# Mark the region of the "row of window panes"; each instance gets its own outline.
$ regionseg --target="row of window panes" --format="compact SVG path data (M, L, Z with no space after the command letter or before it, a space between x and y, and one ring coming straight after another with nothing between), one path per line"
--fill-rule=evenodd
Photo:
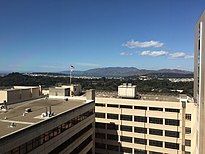
M179 132L175 131L173 131L165 130L165 136L170 137L179 138ZM155 129L149 128L149 134L154 135L164 136L163 135L163 130L157 129ZM134 127L134 132L139 133L147 134L147 128L141 127ZM120 125L120 130L123 131L131 132L133 131L132 127L133 128L132 126ZM112 124L107 124L107 130L108 129L114 130L118 130L118 125ZM104 123L96 123L96 128L100 128L105 129L105 125L106 126ZM187 131L186 134L188 134Z
M162 147L163 147L163 141L154 140L150 140L138 138L134 138L134 143L138 144L147 145L147 141L149 141L149 146ZM174 149L180 150L179 149L179 145L178 143L164 142L165 144L165 148ZM132 137L124 136L120 136L120 141L131 143L132 143ZM108 150L111 150L111 148L107 147ZM99 146L95 146L98 148L99 148ZM105 147L105 146L106 145L102 146Z
M120 115L120 116L118 114L113 114L107 113L107 119L112 119L119 120L119 116L121 121L122 120L129 121L133 121L133 116L131 115ZM180 122L179 120L173 119L165 119L165 125L168 125L179 126ZM163 118L149 117L149 123L158 124L163 124ZM134 116L134 121L139 122L144 122L146 123L147 121L147 117L141 116ZM102 113L96 112L95 115L98 118L105 118L105 113Z
M153 107L139 106L134 106L134 109L143 110L148 110L148 109L152 111L163 111L163 108L159 107ZM107 104L107 107L119 108L120 106L120 108L133 109L133 106L129 105L123 105L111 104ZM165 112L174 112L179 113L180 111L180 109L169 108L165 108ZM105 107L106 105L103 103L95 103L95 106Z
M91 110L86 112L68 121L49 131L48 131L41 135L25 143L20 146L15 148L5 154L22 154L27 153L40 146L46 142L50 140L59 135L68 129L72 127L85 119L94 114L94 109Z

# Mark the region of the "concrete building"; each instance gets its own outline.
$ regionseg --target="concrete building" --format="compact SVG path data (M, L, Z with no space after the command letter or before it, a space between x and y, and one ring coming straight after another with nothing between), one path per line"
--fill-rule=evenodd
M77 84L72 84L70 85L62 85L61 87L57 87L49 88L49 93L48 91L49 97L50 98L67 98L71 96L71 97L75 96L79 96L82 92L81 85Z
M205 37L205 11L204 11L195 26L195 42L194 61L194 95L195 103L197 103L198 107L198 119L197 117L198 123L198 134L197 136L198 140L197 145L198 149L197 153L202 154L204 154L205 152L205 133L204 129L205 125L205 82Z
M15 86L11 89L8 89L0 90L0 103L2 103L6 102L8 105L11 104L23 101L34 99L41 97L42 97L42 95L41 86Z
M136 85L132 85L131 83L126 84L128 83L123 83L123 85L118 86L118 95L119 97L130 98L135 98L136 96L136 94L137 90Z
M94 128L95 118L94 109L95 105L94 100L89 100L95 96L87 96L88 100L84 99L86 98L65 100L61 99L47 99L43 98L37 99L31 101L21 102L17 104L13 104L9 105L10 109L5 112L1 110L0 119L0 153L5 154L54 154L58 153L75 154L95 154L94 143ZM94 92L90 92L87 94L94 94Z
M196 104L194 103L192 99L183 95L175 99L179 101L159 101L162 100L166 100L158 97L156 100L128 99L106 98L102 98L96 97L95 112L96 117L95 142L96 150L96 154L106 154L110 153L114 154L121 153L144 154L195 154L196 150L196 128L197 108Z

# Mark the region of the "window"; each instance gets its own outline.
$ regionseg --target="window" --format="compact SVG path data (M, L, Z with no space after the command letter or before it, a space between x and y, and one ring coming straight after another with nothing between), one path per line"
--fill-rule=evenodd
M130 126L120 125L120 129L121 131L125 131L132 132L132 126Z
M108 134L107 135L107 139L110 140L118 141L118 135Z
M107 104L107 108L108 107L118 108L120 106L113 104Z
M134 121L139 122L147 122L147 117L141 116L134 116Z
M99 103L95 103L95 106L105 107L105 104Z
M179 144L175 143L165 142L165 148L175 149L179 150Z
M119 115L117 114L109 114L108 112L107 117L107 119L114 119L118 120Z
M120 140L126 142L132 143L132 137L124 136L120 136Z
M134 106L134 109L145 110L147 110L147 107L143 106Z
M134 154L147 154L147 151L145 150L138 149L134 149Z
M185 119L191 121L191 114L186 114L185 117Z
M162 118L158 118L150 117L149 119L149 123L159 124L163 124L163 119Z
M164 136L163 135L163 130L155 129L149 129L149 134L156 135Z
M132 116L130 115L120 115L120 120L132 121Z
M187 140L186 138L185 142L185 146L191 146L191 140Z
M95 125L96 129L97 128L105 129L105 124L104 123L100 123L96 122Z
M132 106L128 105L120 105L120 108L132 109Z
M180 110L178 109L169 108L165 108L165 112L173 112L180 113Z
M128 153L132 153L132 148L122 147L120 149L121 152Z
M105 118L105 113L101 113L97 112L95 113L95 117L100 118Z
M134 127L134 132L139 133L147 134L147 128L138 127Z
M163 111L163 108L155 107L149 107L149 110L158 111Z
M171 119L165 119L165 125L179 126L179 120Z
M108 143L107 148L107 149L113 151L117 151L118 152L119 147L114 145L109 145Z
M95 133L95 136L96 138L105 139L105 134L103 133Z
M152 146L163 147L163 142L162 141L150 140L149 141L149 145Z
M118 130L118 125L117 125L113 123L109 123L111 124L107 124L107 129L114 130Z
M99 143L95 142L95 147L101 149L105 149L105 144L101 143Z
M149 151L149 154L164 154L160 152L150 151Z
M185 127L185 134L191 134L191 128L187 127Z
M179 138L179 132L175 131L171 131L165 130L165 136L172 137Z
M147 139L135 138L134 139L134 143L139 144L147 145Z

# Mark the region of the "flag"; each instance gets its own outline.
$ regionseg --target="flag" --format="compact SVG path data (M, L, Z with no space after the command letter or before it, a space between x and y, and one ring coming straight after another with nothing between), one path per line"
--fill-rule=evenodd
M72 65L70 65L70 70L73 71L75 67Z

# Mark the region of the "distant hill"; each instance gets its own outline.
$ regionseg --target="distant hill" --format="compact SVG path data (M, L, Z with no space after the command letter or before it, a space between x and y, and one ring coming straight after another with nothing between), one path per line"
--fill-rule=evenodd
M84 71L74 71L73 74L79 76L77 75L88 76L105 77L121 77L134 76L145 75L152 74L150 75L162 74L160 75L166 74L179 75L186 76L188 73L190 77L191 76L193 75L193 72L183 70L173 69L169 69L151 70L140 69L133 67L108 67L104 68L100 68L92 69ZM67 74L70 72L66 71L60 72L62 73Z

